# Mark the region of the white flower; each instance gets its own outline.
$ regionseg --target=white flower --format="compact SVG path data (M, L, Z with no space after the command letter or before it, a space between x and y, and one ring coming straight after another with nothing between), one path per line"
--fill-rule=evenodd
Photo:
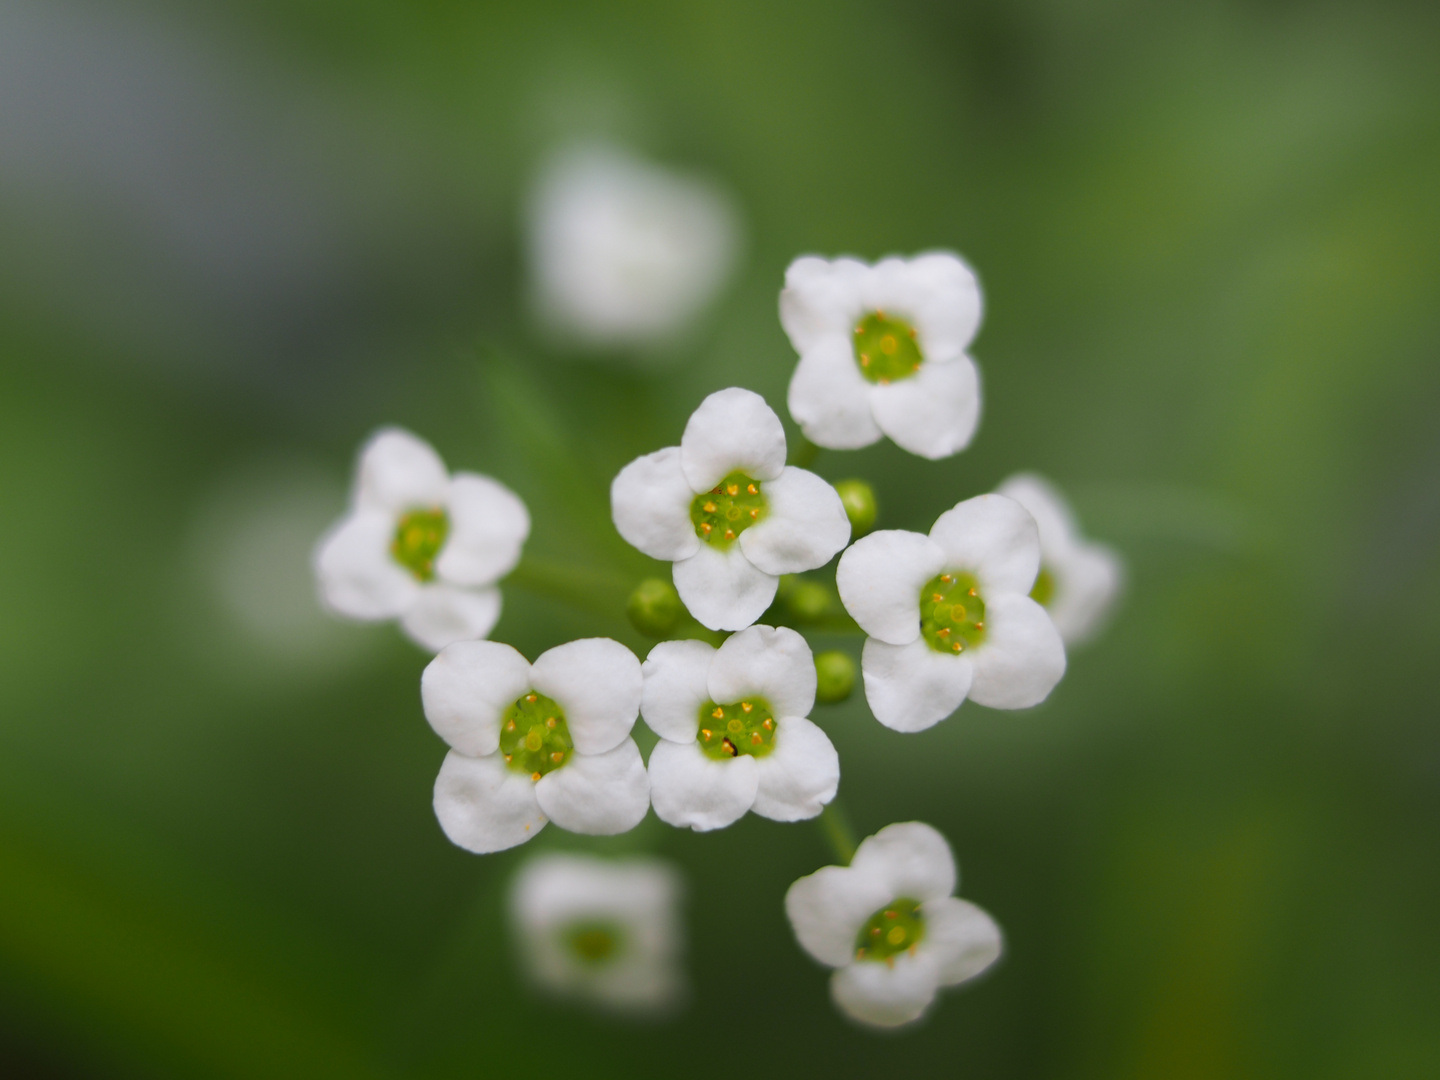
M710 394L689 419L679 447L669 447L634 460L618 474L611 486L612 518L622 537L648 556L673 562L673 583L691 614L711 630L739 630L753 623L772 603L780 576L820 567L847 545L851 528L839 495L828 483L809 471L785 466L786 440L780 420L759 395L738 387Z
M1036 579L1041 554L1034 519L1015 501L993 493L966 500L940 516L928 535L898 530L878 531L858 541L842 556L837 571L837 590L847 610L869 636L861 656L866 697L877 720L896 731L913 732L928 728L953 712L967 698L994 708L1024 708L1041 702L1065 673L1065 646L1045 610L1028 595Z
M919 822L891 824L860 844L849 867L828 866L793 883L785 898L786 911L799 943L818 961L836 969L831 979L831 995L839 1008L858 1022L892 1028L916 1020L931 1006L939 988L959 984L981 973L998 959L1003 948L1000 930L985 911L952 895L957 885L957 868L947 842L934 828Z
M971 269L953 253L936 252L905 259L890 257L872 266L848 257L830 261L812 256L799 258L789 266L780 300L781 322L800 358L788 390L790 413L813 443L836 450L869 446L884 435L909 452L935 460L963 451L973 437L981 409L977 368L965 351L979 327L982 307L979 287Z
M1018 474L1006 480L997 492L1018 502L1034 517L1038 528L1041 557L1040 571L1031 595L1045 607L1067 646L1078 644L1094 636L1101 627L1120 590L1123 579L1122 562L1111 548L1084 538L1065 499L1046 481L1035 474Z
M753 626L728 638L718 650L701 641L681 640L658 643L645 662L641 712L647 724L661 737L649 760L651 799L658 817L671 825L705 831L728 826L749 810L777 821L795 821L814 817L835 797L839 779L839 758L827 735L808 718L816 693L816 672L811 652L803 637L792 629Z
M533 307L540 320L558 336L592 348L609 349L642 346L672 337L685 328L715 296L734 267L738 246L738 217L728 196L712 183L649 164L609 146L588 144L563 149L550 160L536 186L530 207L528 244Z
M429 444L403 429L387 428L376 433L361 450L349 511L316 546L315 563L322 601L332 611L351 618L370 621L398 618L405 633L421 646L435 652L454 641L485 637L500 616L501 596L494 584L515 566L531 525L525 505L511 490L490 477L464 472L449 475L442 460Z
M670 1011L684 998L685 983L679 964L683 934L676 909L683 889L679 874L666 862L644 857L610 860L584 855L555 853L533 857L517 873L510 889L510 916L527 973L542 989L618 1011L643 1014Z
M639 707L643 680L639 662L628 649L609 638L575 640L544 652L532 666L512 646L488 641L460 641L445 648L426 668L420 681L424 712L433 729L452 747L436 779L433 808L450 841L477 854L499 851L530 840L550 819L571 832L605 836L630 830L644 817L649 805L649 784L640 752L630 735Z

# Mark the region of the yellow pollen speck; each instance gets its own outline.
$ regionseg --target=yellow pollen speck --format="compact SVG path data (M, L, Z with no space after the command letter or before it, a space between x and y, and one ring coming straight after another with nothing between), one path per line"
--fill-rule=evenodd
M944 583L949 583L953 581L953 577L949 574L945 574L941 576L941 581Z
M731 756L734 757L738 756L738 749L728 738L722 739L722 745Z
M753 745L759 745L762 741L762 737L758 732L752 734L751 739Z
M857 326L854 331L858 335L862 334L866 331L863 326Z
M899 945L905 940L906 934L904 927L896 925L886 934L886 940L892 945Z
M932 601L939 604L943 599L943 595L939 593L932 593Z
M984 630L984 625L983 621L977 621L975 625L976 630Z
M875 313L874 313L877 318L882 320L885 319L885 313L881 309L876 309Z
M537 782L542 778L542 774L537 771L531 774L532 782Z
M514 731L516 726L513 720L507 721L506 730L509 731Z
M869 366L870 362L870 358L868 354L862 353L860 357L860 361L862 366Z
M723 708L717 706L712 712L712 717L718 719L723 719L724 715Z
M871 937L877 937L880 935L881 931L879 927L873 927L870 931Z
M712 501L707 501L703 506L703 510L708 513L714 513L717 509L716 504Z
M505 754L504 759L507 764L512 761L512 754Z
M707 741L713 738L713 732L709 729L701 729L701 733L703 737Z
M730 540L734 540L736 535L732 529L726 528L724 535L725 539Z
M758 494L758 487L753 483L748 485L747 489L750 494Z
M937 636L944 637L948 636L951 632L951 629L948 627L943 627L936 632Z
M898 917L898 913L892 910L888 910L884 912L884 917L888 919L893 919Z
M526 695L526 701L534 703L537 699L537 695L533 693Z
M752 509L749 511L751 518L758 518L758 513L759 513L758 509Z
M741 706L743 712L748 713L752 711L753 707L752 703L748 702L743 702Z
M739 490L738 484L732 484L728 485L726 489L729 495L734 496L738 494Z
M768 730L773 730L774 726L774 722L772 718L768 718L764 721L763 726Z
M552 729L556 727L557 721L556 717L549 717L546 721L546 727Z
M976 589L972 587L968 590L968 594L973 597L977 595Z
M916 338L916 331L913 327L908 330L909 335L912 339Z
M709 523L702 523L701 527L704 532L708 535L712 530L712 525Z
M963 651L963 643L957 642L952 646L954 653L959 653Z
M558 763L564 759L564 753L560 751L555 751L550 755L553 762Z

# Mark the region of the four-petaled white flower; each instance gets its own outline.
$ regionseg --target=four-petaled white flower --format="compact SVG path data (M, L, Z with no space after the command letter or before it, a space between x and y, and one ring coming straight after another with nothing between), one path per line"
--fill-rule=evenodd
M1035 474L1022 473L1005 480L997 492L1018 502L1034 517L1038 530L1041 555L1040 571L1031 595L1045 607L1067 646L1079 644L1093 637L1101 627L1120 590L1123 579L1122 563L1113 549L1084 538L1067 503L1051 484Z
M608 836L634 828L649 809L649 787L645 767L630 732L637 717L643 682L640 663L626 647L608 638L575 640L542 653L532 666L511 646L489 641L458 642L445 648L425 669L421 683L423 710L433 729L452 747L441 768L434 788L434 809L450 841L477 854L499 851L530 840L550 819L571 832Z
M540 321L558 337L595 349L640 347L676 336L709 304L732 271L739 246L739 217L727 193L708 181L655 166L604 144L583 144L560 150L547 164L531 199L528 238L532 304Z
M952 895L957 885L957 868L948 844L937 830L919 821L889 825L861 843L848 867L827 866L793 883L787 893L784 906L800 945L820 962L836 969L831 978L831 994L839 1009L859 1022L880 1027L894 1027L919 1019L935 999L938 989L959 984L983 972L1002 954L1001 931L985 911Z
M969 445L981 411L977 368L965 351L979 328L982 306L978 284L971 269L953 253L931 252L908 259L889 257L872 266L848 257L830 261L809 255L791 263L780 298L781 323L801 358L789 385L788 402L791 415L814 444L835 449L854 449L874 443L884 435L909 452L934 460L952 455Z
M451 476L430 444L397 427L377 431L360 453L350 510L316 546L315 565L323 602L333 612L359 620L399 619L404 632L420 646L435 652L454 641L486 637L499 617L502 599L495 583L516 565L531 525L525 505L511 490L490 477L462 471Z
M640 857L612 860L583 855L553 853L536 856L525 863L514 877L510 892L510 916L527 975L543 990L621 1012L652 1014L671 1011L684 1000L686 986L679 962L684 938L677 909L682 891L681 877L669 864L656 859Z
M1024 708L1041 702L1061 678L1067 666L1063 642L1043 607L1030 597L1041 561L1035 520L1016 501L989 493L962 502L939 517L928 535L899 530L879 531L861 539L842 556L837 571L837 589L846 609L868 635L861 657L866 697L877 720L896 731L913 732L928 728L952 713L967 698L994 708Z
M839 778L839 758L827 735L807 717L815 701L817 677L812 655L803 637L792 629L752 626L728 638L718 649L694 640L666 641L655 646L644 663L643 719L661 738L649 759L651 798L658 817L671 825L703 831L728 826L749 811L781 822L814 818L836 794Z
M780 575L821 567L847 544L851 527L836 490L814 473L785 465L786 441L780 419L758 394L736 387L709 395L689 419L680 444L635 459L618 474L611 486L612 515L617 530L631 544L653 558L672 561L674 585L693 617L712 630L739 630L752 624L773 601Z

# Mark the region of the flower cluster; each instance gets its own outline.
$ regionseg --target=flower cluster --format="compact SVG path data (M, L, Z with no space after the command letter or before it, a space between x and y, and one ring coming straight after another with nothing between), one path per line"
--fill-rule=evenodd
M703 399L674 445L634 459L610 484L612 523L643 554L670 565L671 582L648 578L626 606L635 629L657 640L644 660L609 637L567 641L529 661L510 645L486 640L500 613L498 580L516 565L530 526L524 504L499 482L467 472L450 476L430 446L398 429L380 431L362 450L351 512L319 546L315 563L326 605L354 619L396 618L415 641L437 653L420 677L423 714L449 748L434 784L434 809L444 835L464 850L490 854L531 841L550 821L573 834L610 835L632 830L652 807L662 823L701 832L727 827L749 812L782 823L822 817L843 861L794 882L783 905L802 948L830 969L834 1003L859 1023L890 1028L920 1019L941 989L973 978L1001 956L1001 931L983 910L953 896L958 871L947 841L918 821L889 825L853 848L834 806L841 777L840 753L813 714L817 703L844 700L854 683L854 660L844 651L813 655L805 629L864 634L860 663L865 698L875 719L894 732L919 733L953 714L967 699L994 709L1024 709L1044 702L1066 672L1066 645L1093 635L1120 587L1120 563L1109 550L1081 539L1068 508L1047 481L1021 473L993 492L960 499L925 532L872 530L878 502L864 480L831 483L791 463L783 421L757 393L731 386ZM979 375L967 351L980 323L981 299L974 273L954 254L936 253L872 264L805 257L791 264L780 299L781 321L800 357L788 393L789 412L810 442L802 452L863 447L885 436L923 459L947 458L970 444L980 415ZM624 1010L657 1010L677 997L676 877L663 864L552 854L530 861L514 882L511 915L530 974L542 988ZM632 734L640 718L654 737L647 761ZM833 587L803 575L837 559Z

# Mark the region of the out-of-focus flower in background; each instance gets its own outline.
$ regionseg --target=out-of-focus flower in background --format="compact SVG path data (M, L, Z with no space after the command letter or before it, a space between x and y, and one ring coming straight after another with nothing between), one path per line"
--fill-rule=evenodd
M543 328L558 341L592 351L640 349L669 342L683 333L719 293L735 266L741 246L740 216L732 197L715 182L648 163L610 144L575 143L555 151L543 166L529 201L527 250L532 311Z
M1023 505L1035 519L1039 534L1041 565L1031 596L1045 607L1068 647L1091 639L1101 629L1122 588L1124 575L1121 560L1111 548L1084 538L1067 502L1049 482L1034 474L1024 473L1011 476L996 490Z
M634 1014L663 1014L673 1011L685 998L686 982L681 966L684 938L679 908L684 886L679 874L668 862L642 857L611 860L593 856L557 853L534 856L518 870L510 890L510 917L525 973L540 990L589 1003L606 1009Z
M959 873L947 842L937 830L918 821L889 825L861 843L848 867L828 866L795 882L786 894L786 911L800 945L819 962L836 969L831 981L832 996L839 1008L853 1019L872 1026L893 1027L918 1020L932 1004L939 988L956 985L980 974L998 959L1003 948L1000 930L985 911L953 896Z

